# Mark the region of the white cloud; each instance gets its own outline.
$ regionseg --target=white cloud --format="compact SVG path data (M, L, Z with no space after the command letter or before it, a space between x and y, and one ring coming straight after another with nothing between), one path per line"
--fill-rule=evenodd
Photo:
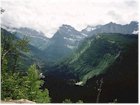
M73 26L77 29L80 30L88 25L91 25L104 24L111 21L123 24L127 23L133 20L138 20L138 0L1 0L2 6L6 11L2 14L1 19L2 23L0 24L13 27L29 27L43 32L47 35L45 36L51 37L53 34L58 28L60 26L63 24L68 24Z

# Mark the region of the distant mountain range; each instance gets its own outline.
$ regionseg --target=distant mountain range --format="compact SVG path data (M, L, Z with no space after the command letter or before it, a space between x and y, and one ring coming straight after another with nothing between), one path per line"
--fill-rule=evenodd
M90 26L86 26L88 27L82 30L83 31L78 31L73 27L69 25L64 24L61 26L59 28L55 34L54 34L52 38L48 38L41 32L39 32L35 30L28 28L24 27L20 28L11 28L3 27L7 30L11 32L16 34L17 37L21 38L25 37L25 36L29 38L30 42L31 45L37 48L42 51L47 55L47 59L46 60L50 62L56 62L63 59L64 58L68 55L72 54L73 51L77 49L79 45L84 39L93 35L95 35L99 33L112 33L129 34L137 34L138 32L138 22L134 21L133 21L129 24L123 25L110 22L110 23L104 25Z
M15 32L16 36L20 38L22 38L26 36L27 38L28 36L31 45L38 48L38 49L42 50L47 47L49 42L49 38L48 38L41 32L39 32L35 30L28 28L18 28L20 29L16 29Z
M20 53L23 61L23 65L28 67L31 64L35 63L39 69L43 72L46 77L44 79L45 83L42 87L43 89L48 88L53 102L62 102L65 98L71 99L76 101L80 99L86 102L96 102L96 97L100 88L100 83L102 80L103 84L100 100L100 102L106 103L113 102L114 99L121 103L128 102L132 103L134 102L138 102L138 30L138 22L133 21L129 24L123 25L110 22L110 23L103 25L89 26L81 31L77 31L76 29L69 25L62 25L57 31L52 38L48 38L41 32L28 28L23 27L18 29L14 28L15 29L4 27L2 27L2 35L15 35L17 40L21 38L26 37L30 39L29 45L30 53ZM26 68L22 70L27 70Z
M87 26L87 28L83 29L81 32L90 36L98 33L114 33L129 34L138 34L138 22L134 21L133 21L129 24L123 25L114 23L112 22L109 23L104 25L91 26Z

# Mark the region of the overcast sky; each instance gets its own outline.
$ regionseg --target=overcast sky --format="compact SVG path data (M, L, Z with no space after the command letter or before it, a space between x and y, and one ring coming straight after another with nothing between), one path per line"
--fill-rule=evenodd
M4 8L6 12L2 14L1 19L1 24L4 25L17 28L22 27L27 27L32 28L39 31L42 31L46 36L51 37L62 24L67 24L71 25L77 29L78 30L80 30L84 28L88 25L92 25L103 24L110 22L110 21L122 24L124 24L128 23L133 20L138 20L138 0L1 0L2 8Z

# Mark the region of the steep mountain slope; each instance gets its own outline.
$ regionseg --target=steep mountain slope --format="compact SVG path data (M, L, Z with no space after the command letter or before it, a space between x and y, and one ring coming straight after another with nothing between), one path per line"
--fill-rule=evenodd
M57 72L59 71L64 73L65 74L71 74L78 78L84 83L89 79L93 77L101 74L106 72L107 68L111 66L120 56L121 54L128 53L128 49L135 45L136 47L137 45L137 35L131 35L113 34L98 34L98 35L87 38L80 47L76 54L75 54L70 58L61 63L55 67ZM127 66L126 64L125 66Z
M29 44L27 47L29 48L29 52L25 53L26 52L20 52L21 58L21 60L23 64L21 66L24 64L24 67L23 68L30 67L28 66L34 63L35 63L39 66L45 63L46 62L47 64L46 59L46 58L43 52L37 48ZM1 36L5 39L10 36L11 37L13 37L13 41L16 40L23 39L16 36L16 35L2 28L1 29ZM6 45L5 46L11 43L9 42L3 42L3 41L2 39L2 44ZM26 64L26 67L25 66Z
M120 54L116 60L106 69L106 72L88 80L85 86L86 86L90 87L86 89L93 89L97 84L97 80L100 84L100 79L103 78L103 84L102 91L100 99L100 102L110 102L115 99L117 99L117 102L124 103L137 103L138 101L138 40L138 36L126 36L128 37L126 41L122 46L122 49ZM90 101L92 101L92 98L89 98ZM125 46L123 45L125 44Z
M104 25L90 26L80 32L75 29L69 25L62 25L54 35L51 39L48 38L41 32L28 28L24 27L20 28L10 28L4 27L7 29L12 33L14 33L18 38L22 38L26 36L30 41L29 43L33 46L42 51L44 54L38 56L46 56L42 59L45 59L49 62L57 62L62 60L70 55L77 49L79 45L86 37L91 37L89 36L95 35L99 33L115 33L130 34L134 33L134 34L138 33L138 22L132 21L130 24L122 25L114 23L111 23L113 22Z
M47 49L47 47L49 44L49 38L48 38L41 32L39 32L35 30L28 28L24 27L26 28L23 28L15 29L15 33L17 37L22 38L26 36L28 39L29 37L30 42L29 42L32 46L36 47L41 50L44 50L46 47Z
M45 80L46 82L43 87L47 86L50 91L50 93L53 102L60 102L66 98L66 97L70 99L75 102L76 101L80 99L84 101L84 102L95 103L99 92L101 81L103 82L101 87L102 91L100 95L100 99L99 102L105 103L109 103L114 101L115 100L120 103L134 103L138 102L138 36L136 35L132 35L112 34L98 34L98 35L87 38L82 44L77 52L72 56L68 59L62 62L51 68L47 68L51 71L47 72L47 76Z
M38 49L43 50L49 45L49 41L50 39L45 36L44 33L43 33L39 31L37 31L33 29L25 27L18 28L14 28L6 26L1 26L2 28L11 33L15 35L17 36L15 37L21 38L19 39L26 37L30 40L29 41L30 45L31 45L38 48Z
M138 34L138 22L134 21L133 21L129 24L123 25L110 22L110 23L103 25L92 26L88 26L87 28L82 30L81 32L90 36L98 33L114 33L129 34Z
M49 44L48 48L47 48L43 51L46 51L47 59L50 61L56 61L61 59L72 53L74 50L75 49L77 48L81 40L85 38L86 36L82 34L69 25L62 25L54 35L51 39Z

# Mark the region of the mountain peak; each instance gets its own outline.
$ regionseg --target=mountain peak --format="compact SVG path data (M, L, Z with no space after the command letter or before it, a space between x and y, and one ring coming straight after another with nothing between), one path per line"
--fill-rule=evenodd
M44 33L40 31L35 30L30 28L24 27L20 27L22 28L18 28L17 30L24 33L25 34L36 36L40 36L45 37Z
M114 22L110 22L105 25L116 25L116 23Z
M66 24L64 24L58 28L61 29L68 29L75 30L74 27L71 26Z
M91 31L96 29L96 27L94 26L90 26L89 24L86 28L86 31Z
M131 25L134 24L138 24L138 21L131 21L130 23Z
M123 25L116 23L112 22L106 23L108 24L97 26L99 27L96 26L92 27L94 26L89 26L81 31L83 33L89 35L89 36L94 35L98 33L116 33L127 34L138 33L138 22L136 21L131 21L131 23Z
M65 24L61 25L63 26L60 26L56 33L55 32L54 36L58 33L64 36L69 36L74 35L75 36L80 35L82 34L73 27L69 25Z

